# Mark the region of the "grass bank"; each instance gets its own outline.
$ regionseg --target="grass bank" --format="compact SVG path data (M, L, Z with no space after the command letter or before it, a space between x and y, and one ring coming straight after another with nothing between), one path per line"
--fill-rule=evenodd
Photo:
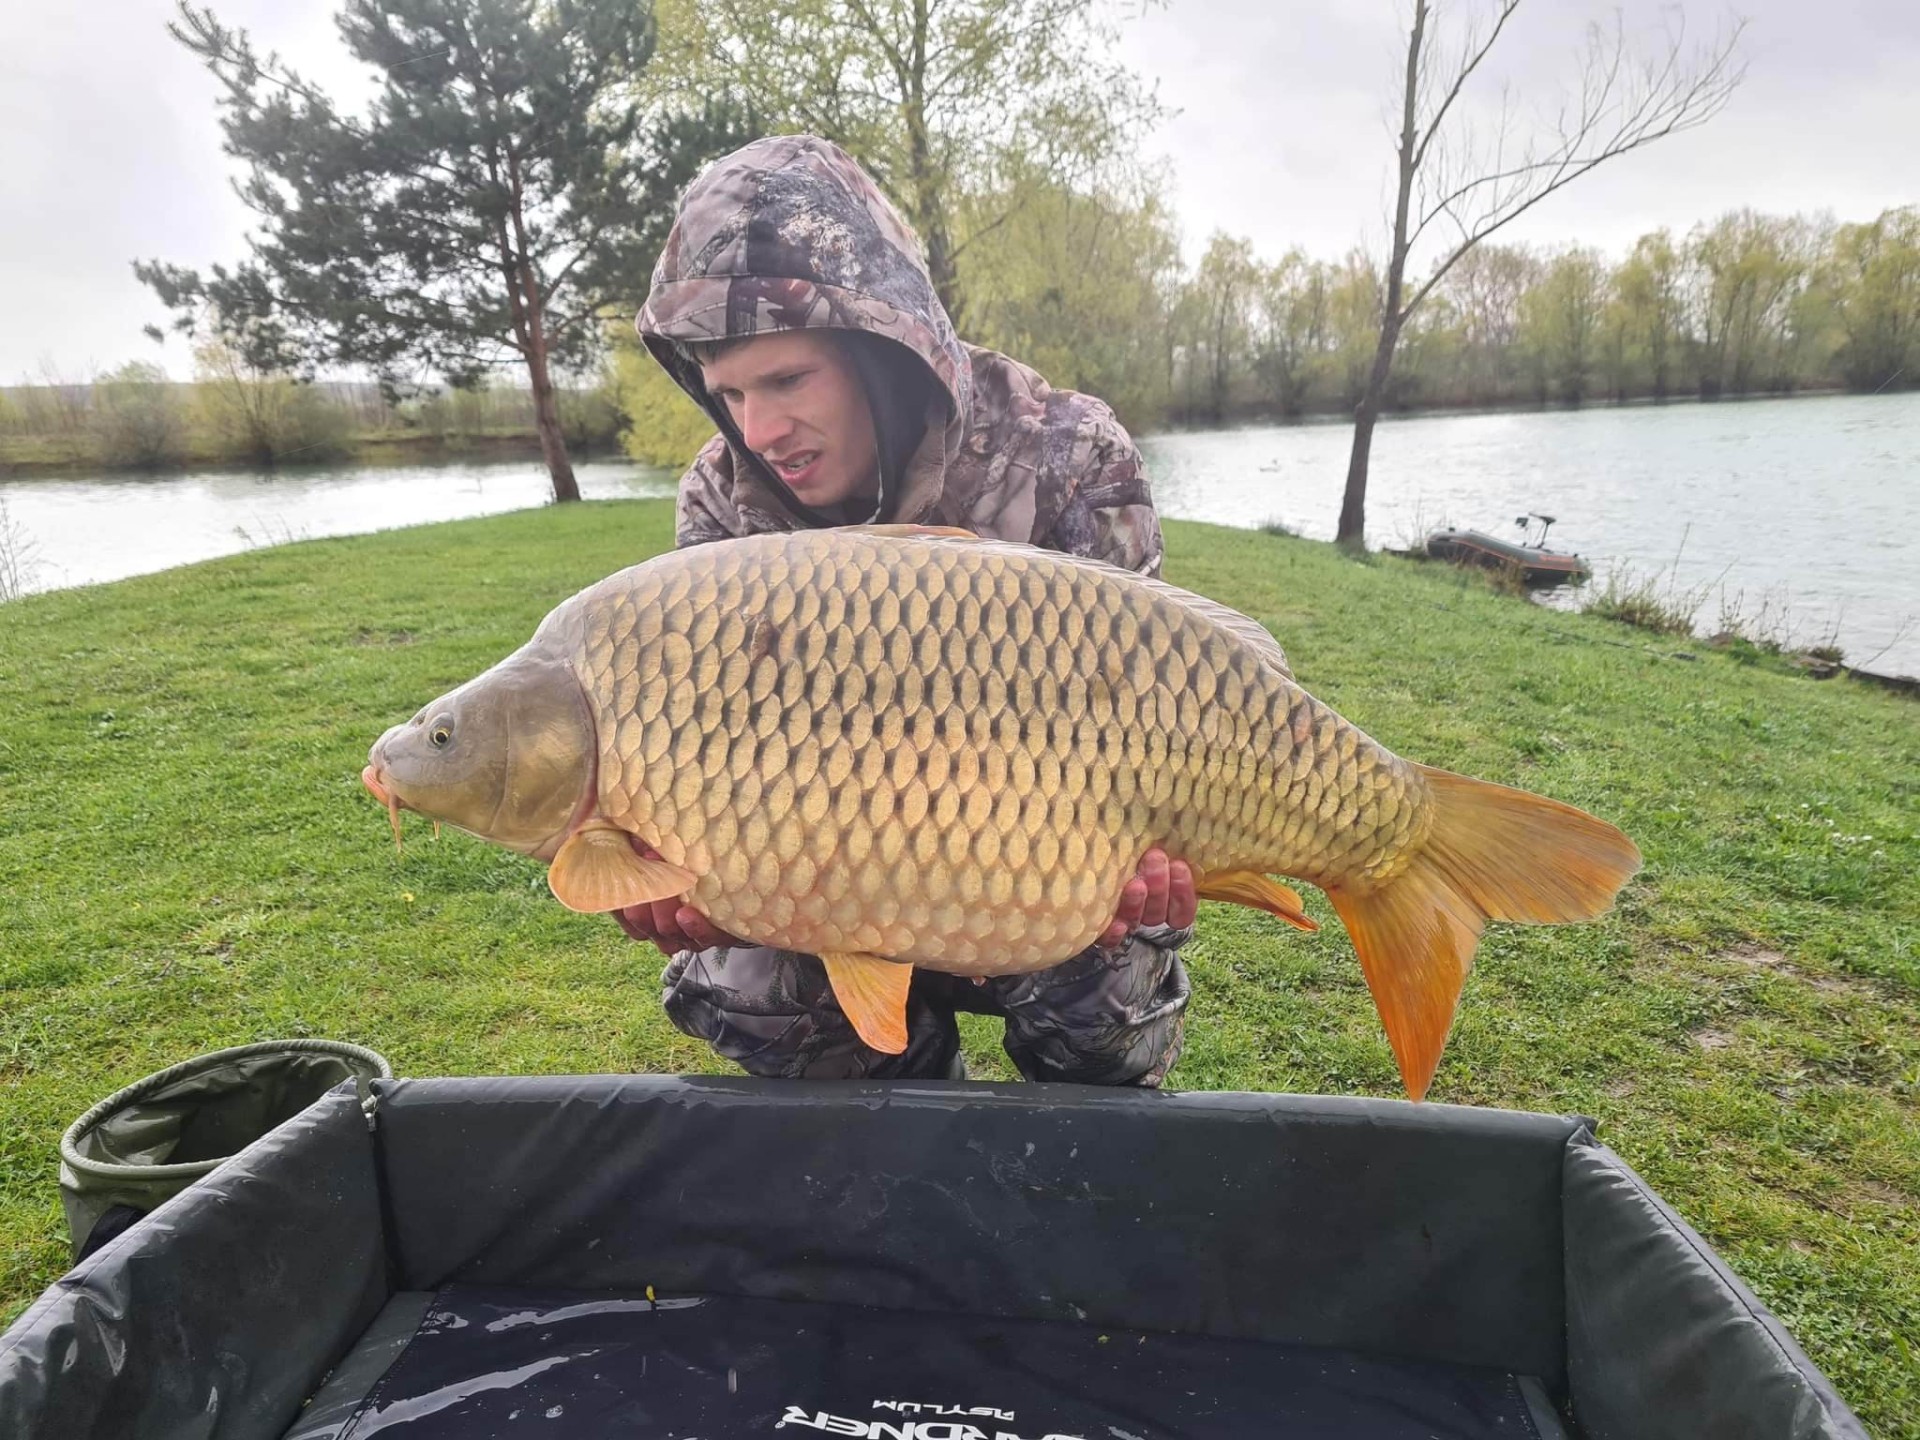
M0 1101L0 1321L64 1268L54 1154L60 1129L92 1101L145 1072L216 1046L305 1033L369 1043L409 1075L725 1069L660 1014L657 954L553 903L534 863L417 822L401 857L356 776L371 737L517 645L558 598L670 542L666 502L574 505L354 539L311 542L6 605L0 623ZM1920 847L1920 707L1845 679L1821 683L1710 652L1679 662L1672 644L1601 620L1513 604L1474 578L1383 558L1363 564L1299 539L1172 524L1168 576L1256 615L1279 634L1307 687L1404 755L1571 800L1622 824L1649 860L1606 922L1544 931L1499 926L1486 938L1433 1099L1587 1114L1768 1301L1879 1436L1920 1437ZM1304 937L1254 912L1208 906L1190 956L1196 995L1175 1086L1396 1095L1395 1069L1345 938L1316 893L1322 933ZM974 1073L1003 1076L993 1021L967 1021Z

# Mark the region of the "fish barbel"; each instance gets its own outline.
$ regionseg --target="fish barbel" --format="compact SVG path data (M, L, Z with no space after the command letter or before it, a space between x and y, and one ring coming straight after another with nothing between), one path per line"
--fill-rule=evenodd
M547 861L551 891L574 910L603 911L679 896L720 928L751 942L821 955L837 998L868 1045L898 1053L912 966L978 977L1045 969L1086 949L1113 919L1123 887L1152 845L1193 867L1200 896L1259 907L1310 930L1299 896L1270 876L1289 875L1322 887L1349 932L1410 1094L1425 1094L1484 925L1490 919L1545 923L1597 917L1640 863L1637 849L1614 827L1566 804L1402 760L1299 687L1274 639L1250 618L1184 590L1100 563L952 531L877 525L758 536L674 551L620 572L556 606L522 649L379 738L363 777L375 795Z

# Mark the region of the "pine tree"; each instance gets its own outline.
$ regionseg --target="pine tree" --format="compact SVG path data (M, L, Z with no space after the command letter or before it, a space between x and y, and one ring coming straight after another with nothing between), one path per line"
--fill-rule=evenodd
M431 370L459 386L513 360L525 366L556 500L579 498L556 406L555 372L585 365L601 348L607 318L637 309L680 191L708 160L752 138L752 118L731 103L710 102L697 112L665 116L642 102L636 81L654 54L652 7L634 0L349 0L335 22L352 56L379 72L380 91L365 116L349 115L271 54L261 58L246 35L183 0L170 32L219 79L226 150L248 168L237 190L259 221L246 262L201 273L158 262L137 263L134 270L176 314L174 328L189 334L208 327L260 370L366 366L387 381L409 368Z

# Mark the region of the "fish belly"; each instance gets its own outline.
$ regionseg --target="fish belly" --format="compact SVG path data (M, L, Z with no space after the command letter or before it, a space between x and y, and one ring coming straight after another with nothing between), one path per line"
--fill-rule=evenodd
M1086 948L1108 924L1143 852L1157 843L1204 874L1244 869L1321 879L1387 865L1417 827L1417 782L1409 768L1296 686L1261 648L1163 587L1106 567L1023 547L816 530L693 548L640 566L582 594L571 617L576 664L598 709L600 811L699 877L690 901L724 929L762 943L814 953L860 951L955 973L986 975L1044 969Z

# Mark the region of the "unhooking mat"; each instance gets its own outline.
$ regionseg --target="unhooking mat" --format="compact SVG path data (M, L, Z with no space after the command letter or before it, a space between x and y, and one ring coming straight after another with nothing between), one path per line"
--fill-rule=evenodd
M1536 1384L1499 1371L1387 1358L1346 1351L1027 1321L729 1297L675 1298L455 1286L396 1296L289 1433L286 1440L471 1440L526 1436L549 1440L707 1440L834 1435L891 1440L1211 1440L1253 1436L1292 1440L1561 1440L1565 1435Z

